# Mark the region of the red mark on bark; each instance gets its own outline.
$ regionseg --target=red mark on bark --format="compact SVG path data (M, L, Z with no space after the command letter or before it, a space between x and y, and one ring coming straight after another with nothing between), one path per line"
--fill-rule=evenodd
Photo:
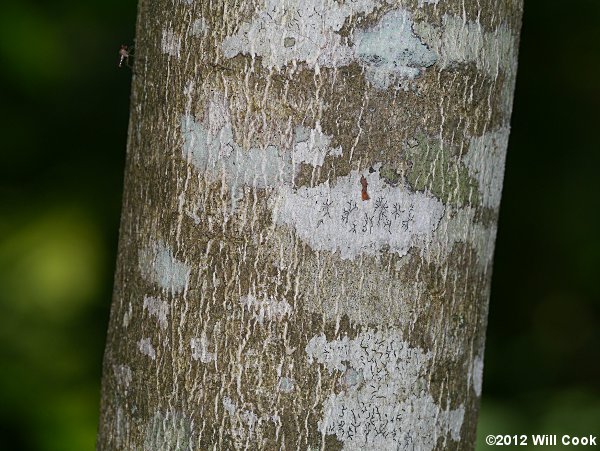
M365 177L363 176L361 176L360 182L362 186L362 200L365 201L370 199L370 198L367 191L368 183Z

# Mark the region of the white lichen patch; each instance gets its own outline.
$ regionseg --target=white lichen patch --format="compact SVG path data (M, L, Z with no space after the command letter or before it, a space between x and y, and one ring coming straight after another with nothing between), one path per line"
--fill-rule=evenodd
M331 147L331 137L323 132L318 120L313 128L301 125L294 128L290 141L283 133L272 138L280 143L287 142L287 147L282 149L274 145L247 148L236 142L227 100L220 94L215 94L206 107L202 120L197 120L190 114L183 114L181 125L184 144L181 154L210 182L221 181L229 191L232 210L235 210L238 202L247 191L245 187L275 191L284 186L293 186L295 176L300 169L302 164L320 167L328 156L338 157L342 155L342 147ZM191 202L185 209L185 213L198 225L202 222L202 204Z
M113 364L113 372L114 378L117 384L126 390L127 390L132 380L133 375L130 367L126 365L120 364L122 365Z
M236 404L227 396L225 396L222 401L223 406L225 410L229 413L229 415L233 416L236 414L237 408Z
M281 422L280 417L276 414L272 415L264 414L259 416L251 410L238 407L236 403L228 396L224 396L222 400L223 407L228 414L231 424L230 432L236 444L236 449L242 449L247 447L247 441L257 437L259 434L259 430L265 422L271 422L280 427Z
M233 136L233 130L228 116L214 119L209 115L209 125L198 122L190 115L183 115L181 125L184 139L183 156L194 165L198 171L212 181L222 180L229 188L233 210L242 194L244 185L256 188L265 188L291 182L293 177L292 164L289 153L282 152L275 146L270 145L263 148L253 148L245 149L236 143ZM223 120L222 126L214 131L215 120Z
M138 344L138 348L141 353L149 357L153 360L157 359L156 358L156 352L151 342L150 338L143 338L139 340Z
M506 152L508 144L509 128L502 128L488 132L481 136L471 138L469 149L465 156L463 156L463 162L467 168L470 176L477 180L480 193L482 197L482 202L485 207L496 209L500 206L505 164Z
M171 29L162 30L161 48L162 52L176 58L180 57L181 47L181 37L176 35Z
M437 57L414 33L412 28L413 23L408 12L404 10L397 10L386 13L376 25L366 31L358 30L354 34L355 54L366 67L366 78L376 87L383 89L403 79L413 79L419 75L425 67L432 66L436 61Z
M293 379L287 377L283 377L279 379L278 388L279 391L285 393L290 393L294 390L295 384L293 380Z
M323 133L319 122L318 121L314 129L302 126L295 127L294 139L295 143L293 147L292 155L292 159L294 166L303 163L309 164L315 167L322 166L324 162L325 157L329 155L336 156L342 156L342 147L330 148L331 137Z
M221 181L229 188L232 210L244 193L243 187L251 187L261 189L274 189L284 185L292 185L295 174L299 171L301 163L320 167L327 156L342 156L342 147L334 148L330 147L331 137L323 133L318 122L314 128L299 126L294 129L291 149L282 149L274 145L246 148L236 142L227 101L222 95L216 95L208 102L203 121L197 121L191 114L183 114L181 121L181 126L184 144L182 152L184 157L202 174L210 181ZM285 137L279 136L279 142L286 141Z
M483 373L484 363L482 355L477 355L473 360L469 373L469 377L471 385L477 396L481 396L482 390L483 377Z
M262 10L256 13L251 23L243 23L235 33L223 40L222 49L225 57L231 58L238 54L262 57L262 65L269 68L279 68L292 62L303 61L311 68L326 67L340 67L358 59L366 68L366 76L374 86L384 89L401 79L412 79L421 73L422 69L435 63L436 55L423 44L412 30L413 23L408 12L400 9L386 13L379 23L367 30L356 29L353 36L342 38L339 32L348 18L360 13L368 14L385 3L371 0L359 0L340 2L333 0L294 0L283 2L276 0L265 0Z
M418 7L421 8L428 4L437 5L439 2L439 0L419 0L418 3Z
M283 187L273 201L273 218L276 223L292 227L300 238L309 244L313 249L339 252L342 259L352 259L359 254L378 255L383 248L402 256L413 246L421 247L429 242L444 212L444 205L433 196L419 192L414 193L403 187L393 187L386 184L376 171L361 173L353 170L348 176L338 177L333 186L326 182L315 187L302 187L298 189ZM361 177L364 177L368 184L367 188L368 200L363 200Z
M205 333L203 333L200 338L191 338L190 343L193 360L198 360L203 363L209 363L217 359L216 353L209 352L209 344Z
M159 241L145 248L140 252L138 265L142 276L150 282L155 283L160 286L163 290L173 295L181 292L187 289L189 281L191 270L190 266L186 263L176 259L171 248L163 241Z
M284 66L293 61L305 61L311 69L320 66L333 67L347 65L353 58L353 50L338 33L349 16L361 13L371 13L379 2L371 0L357 0L346 2L339 2L335 0L290 0L283 2L279 0L265 0L261 9L257 11L251 23L243 23L235 33L222 41L222 49L225 57L231 58L238 54L246 54L253 57L260 56L264 67L273 68Z
M341 381L342 387L347 390L352 388L357 387L364 382L364 376L362 370L357 371L357 370L349 366L343 374Z
M168 324L169 304L161 299L149 296L145 296L143 302L143 307L144 311L147 311L149 315L156 318L162 330L166 329Z
M419 22L414 24L414 30L421 38L438 56L438 65L442 69L463 63L474 63L478 70L495 79L502 73L503 81L501 88L501 108L504 114L506 126L512 110L514 86L516 78L517 56L517 34L512 32L508 25L502 24L492 31L486 31L479 22L467 21L462 17L444 15L439 26L426 22Z
M130 303L129 301L127 310L123 315L123 322L122 320L123 327L127 328L128 327L131 320L133 314L131 301Z
M465 243L471 245L476 252L480 268L485 271L491 267L494 251L495 240L497 229L496 225L485 226L475 221L476 209L470 207L458 208L447 208L436 232L428 253L423 256L430 261L436 261L448 255L456 243Z
M144 445L143 450L191 450L196 449L196 441L194 432L195 428L193 419L177 411L169 410L165 412L157 411L153 416L146 424L145 429Z
M249 294L240 298L240 302L250 313L255 321L262 325L266 319L266 321L280 321L287 317L291 316L293 308L286 300L278 300L272 297L265 295L260 296L260 299L251 294Z
M205 19L204 18L200 18L195 20L192 24L191 33L192 36L197 36L195 37L201 36L207 33L208 31L208 25Z
M515 37L507 26L502 25L493 31L485 31L480 23L474 22L466 22L462 17L443 15L441 26L437 27L427 22L414 23L414 30L421 38L438 56L439 67L444 68L456 63L474 63L479 70L483 71L492 77L496 77L500 70L510 70L514 65L515 58L514 45Z
M345 338L328 342L323 334L312 338L305 349L309 364L316 362L324 364L330 373L341 371L343 391L329 395L323 406L323 417L318 424L323 434L333 435L344 444L343 450L355 450L374 449L380 450L415 449L429 451L434 449L439 440L445 440L448 434L453 441L459 441L465 408L461 405L456 409L444 409L437 405L427 389L428 383L427 377L428 367L433 357L432 353L411 347L398 333L367 330L354 339Z
M402 340L399 332L387 332L368 330L363 332L355 339L344 337L339 340L327 341L324 334L312 337L305 349L309 365L316 361L325 365L330 374L334 371L346 372L350 368L361 372L364 379L368 381L373 379L383 370L393 378L397 378L402 388L412 390L431 359L431 353L427 353L418 348L410 347L408 343ZM378 354L387 358L371 359Z
M121 449L125 448L127 439L129 435L130 430L129 417L121 405L116 406L116 411L113 417L112 423L115 445Z

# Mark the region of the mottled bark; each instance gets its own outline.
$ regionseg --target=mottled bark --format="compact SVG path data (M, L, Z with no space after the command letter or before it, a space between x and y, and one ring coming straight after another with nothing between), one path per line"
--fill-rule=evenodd
M492 259L512 103L522 4L516 0L259 0L244 2L154 1L140 0L125 188L116 279L104 365L98 449L432 450L473 449L482 376L484 340Z

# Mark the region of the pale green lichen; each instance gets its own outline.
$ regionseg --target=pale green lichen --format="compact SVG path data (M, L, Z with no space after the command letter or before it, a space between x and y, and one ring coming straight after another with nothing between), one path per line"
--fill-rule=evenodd
M423 135L416 136L417 146L405 146L403 158L410 165L406 175L408 182L414 191L430 192L444 203L458 206L475 205L479 202L476 179L470 176L469 172L463 164L454 147L429 138Z

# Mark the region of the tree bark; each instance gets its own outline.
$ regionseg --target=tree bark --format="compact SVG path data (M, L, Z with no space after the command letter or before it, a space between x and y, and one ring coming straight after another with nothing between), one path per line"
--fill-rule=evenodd
M482 379L484 342L493 251L513 96L522 5L519 0L258 0L245 2L139 1L125 189L115 287L105 354L98 449L420 450L473 449Z

